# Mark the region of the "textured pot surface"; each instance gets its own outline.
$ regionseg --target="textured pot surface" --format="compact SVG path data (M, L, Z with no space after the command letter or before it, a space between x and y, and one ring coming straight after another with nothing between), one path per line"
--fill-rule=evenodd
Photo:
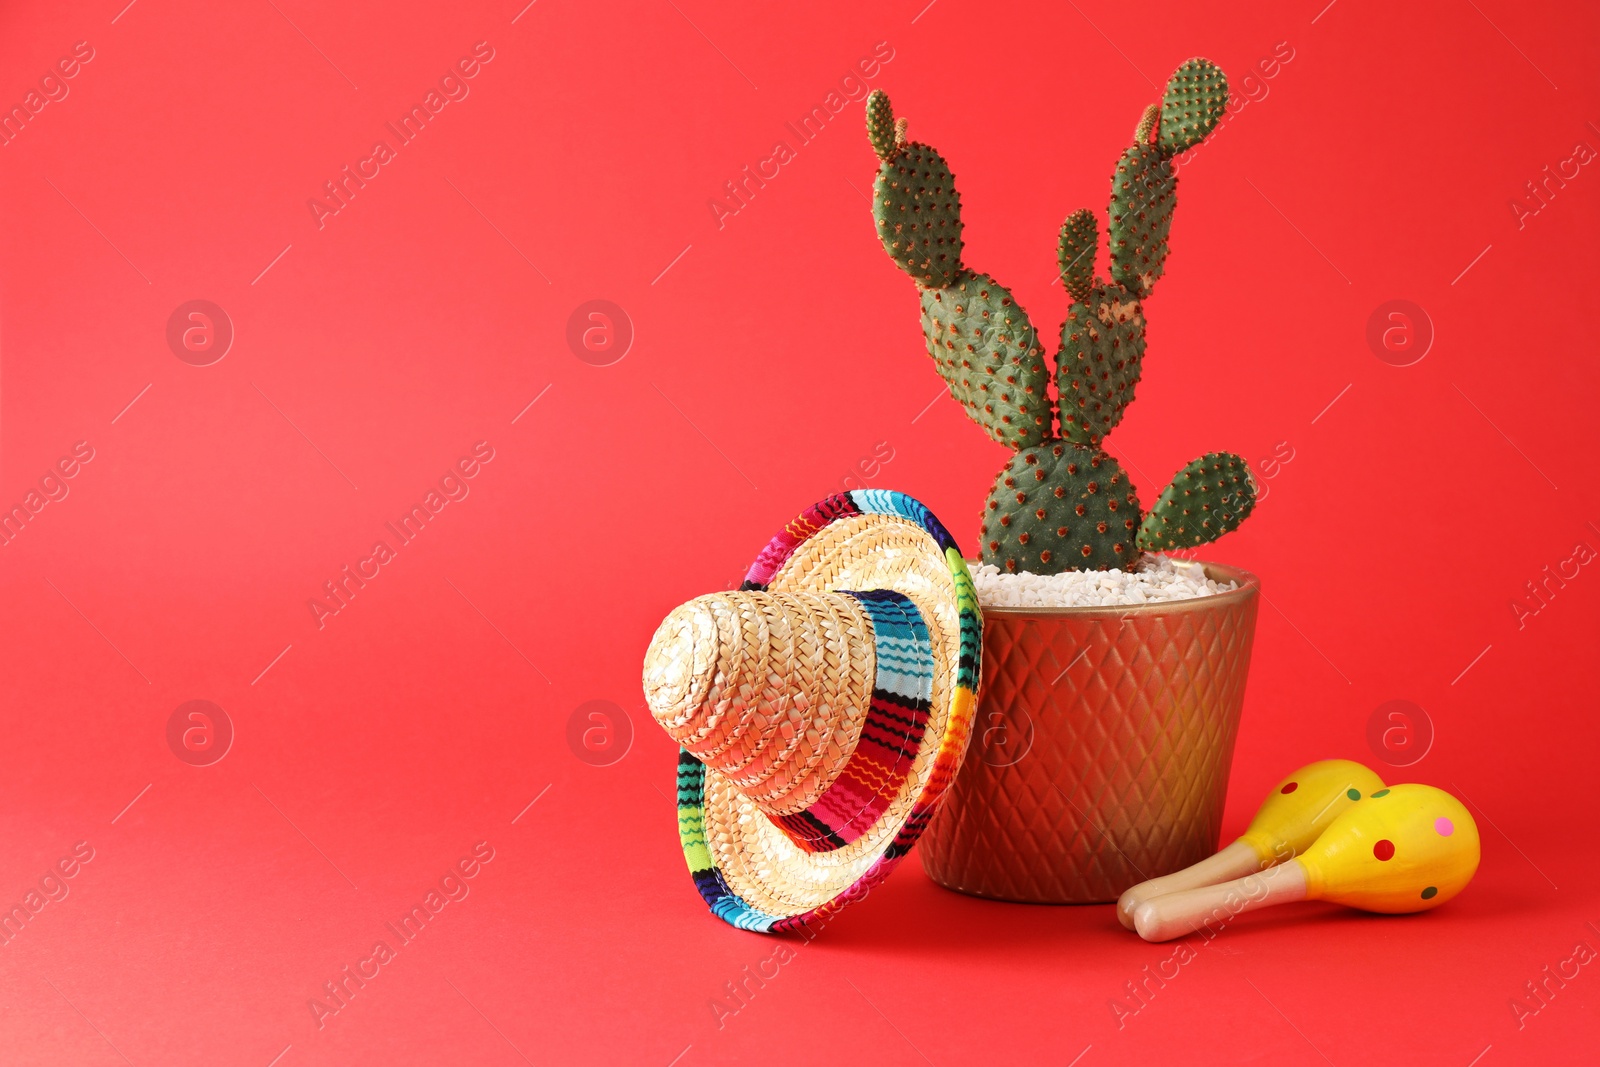
M1248 572L1202 563L1209 578L1240 583L1235 591L1181 602L1112 608L984 609L983 681L971 748L944 804L919 844L923 867L936 882L956 891L1007 900L1047 903L1109 903L1132 884L1189 866L1216 850L1245 687L1259 599L1258 580Z

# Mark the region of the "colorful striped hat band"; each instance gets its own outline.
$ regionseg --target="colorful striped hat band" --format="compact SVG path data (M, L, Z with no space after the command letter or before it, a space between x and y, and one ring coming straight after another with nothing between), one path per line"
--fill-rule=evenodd
M790 929L830 914L881 881L918 837L965 753L978 668L981 623L966 566L949 535L920 503L900 493L860 491L823 500L790 523L759 556L739 592L705 595L678 607L660 626L645 657L644 688L653 716L679 744L679 832L693 878L713 912L736 926L763 931Z
M830 851L855 841L881 816L902 786L925 733L931 699L934 664L928 631L920 612L906 596L887 590L846 592L861 603L871 623L876 666L870 703L856 748L830 787L809 807L791 815L773 816L773 822L801 848L811 852Z

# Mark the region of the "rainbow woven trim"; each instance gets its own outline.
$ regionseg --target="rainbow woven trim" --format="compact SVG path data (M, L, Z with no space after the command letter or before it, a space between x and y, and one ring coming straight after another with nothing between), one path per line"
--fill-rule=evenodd
M788 918L754 909L731 889L716 866L705 839L704 765L686 750L679 750L677 796L680 837L691 875L713 913L735 927L760 932L784 932L826 922L835 912L864 897L887 877L920 836L956 772L967 747L980 668L982 622L970 576L956 542L924 505L905 494L881 490L859 490L826 498L800 515L770 542L752 566L741 589L763 590L798 546L832 522L848 516L874 514L904 519L926 530L943 553L955 587L960 629L960 649L947 723L928 781L889 846L857 881L817 908ZM832 850L858 838L877 823L909 771L930 713L932 665L925 622L909 601L891 591L855 592L872 620L879 661L871 709L855 754L835 785L801 816L787 816L781 829L806 850Z
M904 595L888 590L846 591L861 603L872 625L876 665L873 692L856 749L831 786L803 812L769 818L800 848L809 852L828 852L854 842L873 826L901 790L926 733L932 694L934 658L927 626L918 608Z

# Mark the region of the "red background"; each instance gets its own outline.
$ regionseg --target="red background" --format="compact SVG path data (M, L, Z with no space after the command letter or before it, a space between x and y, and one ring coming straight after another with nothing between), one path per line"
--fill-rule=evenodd
M1600 975L1590 966L1520 1021L1510 1002L1584 941L1597 948L1593 660L1600 581L1588 565L1519 620L1525 584L1600 542L1593 334L1600 182L1591 165L1535 202L1525 184L1600 140L1596 13L1588 5L1492 1L989 5L967 0L766 6L695 1L322 5L301 1L98 0L91 4L9 3L0 19L0 100L18 103L78 40L95 55L0 153L0 502L18 503L78 440L95 456L1 553L0 903L18 901L80 840L95 856L0 952L0 1062L37 1064L630 1063L1002 1062L1577 1063L1595 1046ZM1259 462L1290 450L1255 518L1210 553L1258 572L1266 592L1225 830L1238 833L1273 780L1310 759L1341 755L1464 795L1484 832L1482 872L1461 899L1422 917L1385 920L1312 904L1239 920L1121 1025L1109 1004L1175 948L1142 944L1107 909L999 905L941 891L913 863L806 946L732 1016L710 1004L777 943L723 926L693 893L675 837L672 748L643 711L638 664L655 622L678 601L733 582L772 532L886 445L894 454L868 481L920 497L970 546L979 504L1004 455L947 400L921 349L914 289L878 248L864 195L875 171L855 102L721 226L707 203L882 42L893 52L872 81L953 164L964 197L968 262L1006 282L1051 337L1066 309L1053 277L1054 228L1073 207L1103 209L1112 161L1170 69L1199 53L1241 78L1285 42L1292 53L1184 172L1168 273L1148 305L1151 346L1138 402L1111 440L1147 499L1191 455L1226 447ZM307 603L480 440L496 456L420 536L320 629ZM320 1029L308 1003L481 840L496 854L434 923ZM494 50L469 87L321 229L307 203L481 40ZM196 368L167 347L167 317L193 298L223 307L237 335L221 362ZM1436 738L1422 762L1398 771L1368 747L1368 717L1395 698L1422 707ZM237 733L220 763L188 766L167 745L168 717L192 698L219 704ZM622 307L636 334L625 359L594 367L568 349L567 318L591 298ZM1393 367L1367 345L1368 317L1394 298L1420 305L1436 336L1420 363ZM636 732L625 756L595 767L568 744L568 717L591 699L618 704Z

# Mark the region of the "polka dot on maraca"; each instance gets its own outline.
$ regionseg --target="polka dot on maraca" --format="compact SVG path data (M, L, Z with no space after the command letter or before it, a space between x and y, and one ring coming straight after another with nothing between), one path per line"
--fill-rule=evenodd
M1454 828L1453 822L1449 818L1441 816L1436 820L1434 825L1436 832L1442 836L1449 836L1453 834Z
M1280 791L1283 794L1289 794L1294 792L1298 787L1298 783L1293 780L1282 787Z
M1380 861L1387 861L1393 857L1395 853L1395 847L1392 841L1383 839L1376 842L1373 848L1373 852L1376 858Z
M1384 788L1373 793L1371 796L1374 799L1382 797L1386 795L1391 791L1387 788Z
M1425 900L1432 899L1438 892L1437 888L1433 886L1429 886L1422 890L1421 894L1421 898Z
M1361 799L1361 795L1360 791L1354 788L1348 789L1346 794L1349 799L1353 801L1358 801Z

